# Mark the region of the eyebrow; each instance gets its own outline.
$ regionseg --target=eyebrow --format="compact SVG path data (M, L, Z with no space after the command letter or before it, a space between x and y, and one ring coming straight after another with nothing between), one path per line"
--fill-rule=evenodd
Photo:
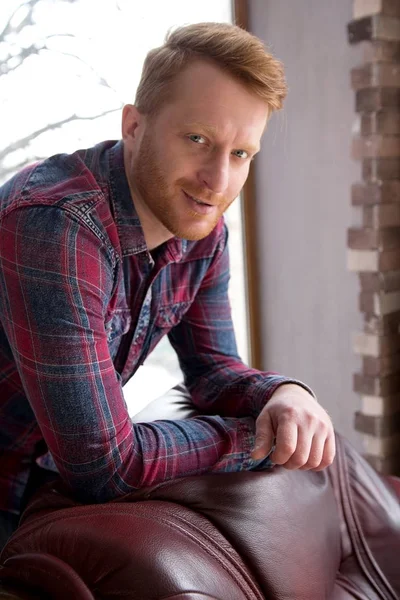
M182 125L186 130L193 131L197 131L199 130L207 134L213 136L217 136L218 132L218 127L216 126L203 124L199 122L189 122ZM249 151L254 154L260 151L260 146L255 146L251 144L244 144L243 148L239 146L235 149L244 149Z

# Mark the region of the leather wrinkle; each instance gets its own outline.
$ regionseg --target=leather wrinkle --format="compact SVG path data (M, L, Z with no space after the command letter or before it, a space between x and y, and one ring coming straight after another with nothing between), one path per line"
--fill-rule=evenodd
M369 548L355 509L351 493L345 494L344 489L352 490L351 489L347 463L344 459L345 449L343 445L339 445L338 458L338 464L339 478L342 495L342 500L345 514L351 537L351 532L358 539L356 544L352 539L354 552L356 553L360 566L363 570L364 575L376 591L381 594L382 600L398 600L396 595L393 589L387 581L377 562L374 558ZM390 598L385 594L376 580L370 573L369 569L376 572L382 584L391 595ZM360 546L363 550L363 553L360 552ZM369 565L365 565L368 561Z

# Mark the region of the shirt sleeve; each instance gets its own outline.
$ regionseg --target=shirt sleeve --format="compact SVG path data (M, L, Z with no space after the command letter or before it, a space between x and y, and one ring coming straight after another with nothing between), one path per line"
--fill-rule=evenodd
M256 418L275 390L283 384L294 383L304 388L314 397L312 390L301 381L271 372L266 372L253 369L244 364L238 355L228 294L228 286L230 277L228 243L228 232L225 225L222 238L196 297L180 323L170 332L169 338L179 357L180 365L185 377L185 384L190 392L195 406L202 412L233 417L251 416Z
M105 316L114 285L115 258L111 248L73 215L58 207L50 206L19 207L7 214L0 223L0 316L28 399L31 405L45 441L62 478L83 501L103 502L130 492L135 489L179 477L207 472L237 471L251 469L256 466L250 455L254 442L254 419L247 418L198 417L182 421L161 421L149 423L133 424L128 414L119 379L109 353L105 328Z

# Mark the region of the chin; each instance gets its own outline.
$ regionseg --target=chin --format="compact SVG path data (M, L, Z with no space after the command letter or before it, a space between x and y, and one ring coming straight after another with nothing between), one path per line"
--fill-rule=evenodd
M205 238L212 232L216 225L216 223L206 226L201 227L197 226L188 227L184 228L177 228L174 234L177 238L185 239L191 241L198 241Z
M207 232L207 233L200 234L202 233L196 233L196 234L192 232L186 235L177 236L180 237L181 239L185 239L189 241L198 241L205 238L206 237L212 232L210 231Z

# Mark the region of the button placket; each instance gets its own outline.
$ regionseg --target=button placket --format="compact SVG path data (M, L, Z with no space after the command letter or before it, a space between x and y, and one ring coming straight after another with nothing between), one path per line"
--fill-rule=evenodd
M151 307L152 297L152 287L150 286L146 293L139 315L137 324L133 339L133 346L137 346L142 343L146 335L148 328L150 320Z

